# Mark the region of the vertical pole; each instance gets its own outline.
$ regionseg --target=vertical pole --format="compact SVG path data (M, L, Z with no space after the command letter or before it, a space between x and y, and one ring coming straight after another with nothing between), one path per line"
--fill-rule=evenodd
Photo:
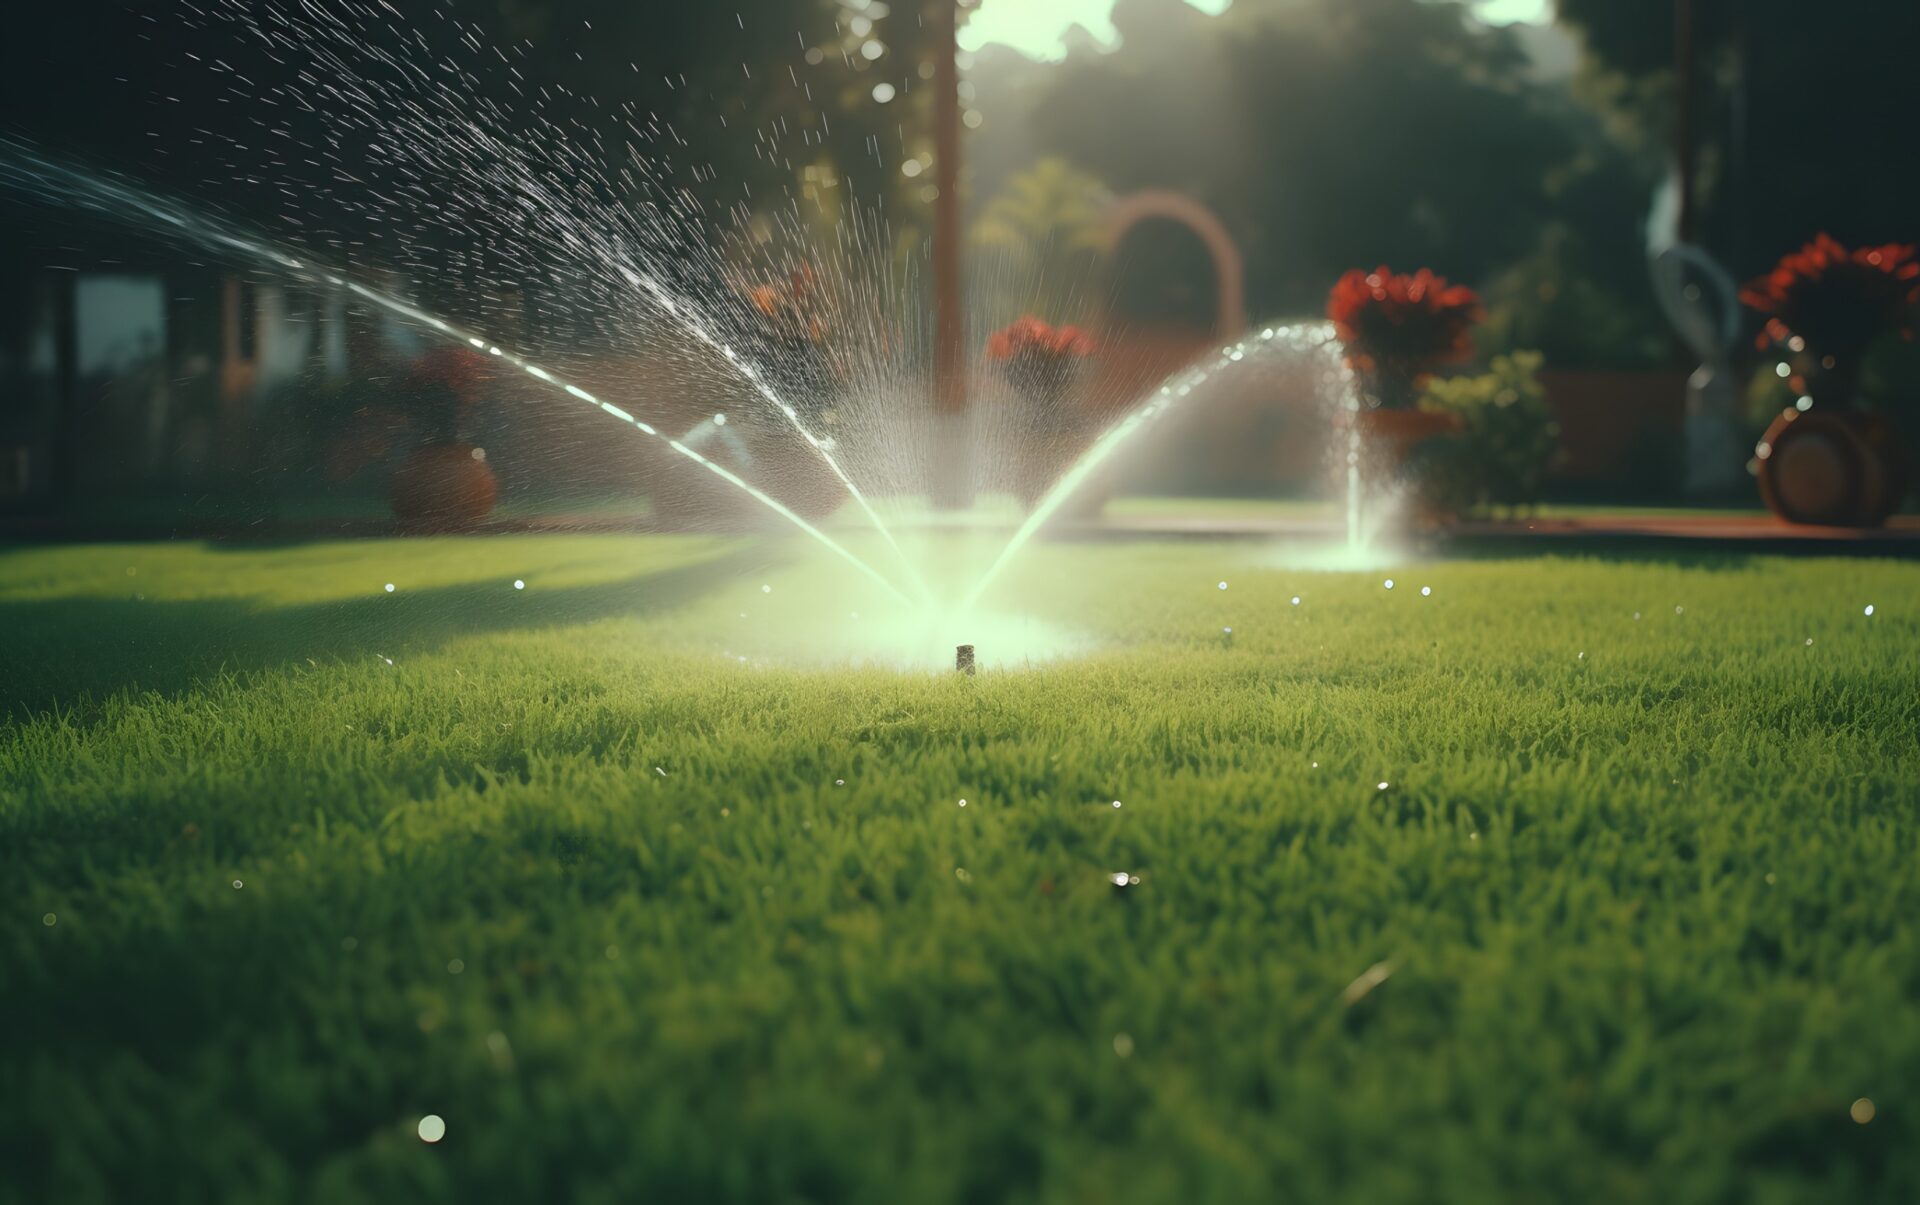
M1679 192L1678 237L1681 242L1693 242L1696 231L1696 183L1694 133L1694 108L1697 66L1695 44L1696 24L1693 0L1675 0L1675 78L1676 84L1675 155Z
M934 61L935 189L932 271L934 280L935 320L933 369L934 405L939 432L932 469L932 491L936 507L961 510L971 504L970 469L964 422L967 399L965 324L962 306L960 207L960 118L957 64L957 0L931 0Z

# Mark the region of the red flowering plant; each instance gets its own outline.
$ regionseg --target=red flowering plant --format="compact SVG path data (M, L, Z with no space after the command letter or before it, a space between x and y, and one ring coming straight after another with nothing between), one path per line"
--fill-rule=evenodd
M1472 357L1471 329L1486 313L1473 289L1452 283L1424 268L1412 274L1398 274L1383 266L1371 271L1355 269L1342 276L1331 291L1327 311L1345 348L1350 367L1362 378L1376 405L1392 408L1410 408L1417 402L1419 386L1440 367Z
M1888 332L1912 339L1914 306L1920 303L1920 264L1914 246L1891 244L1850 250L1823 232L1801 249L1782 258L1772 271L1741 289L1740 298L1749 307L1768 317L1756 343L1762 349L1783 344L1789 353L1805 353L1824 370L1823 384L1834 386L1834 393L1849 392L1864 354L1875 340ZM1793 387L1805 392L1810 386L1805 372L1794 373Z
M752 286L747 291L747 298L771 335L778 340L795 346L824 344L828 331L825 302L811 266L803 264L789 272L785 281Z
M759 365L770 371L809 420L824 418L831 420L831 407L837 387L850 373L846 350L837 346L834 337L840 327L831 298L810 264L802 263L771 282L741 285L750 318L746 339Z
M1054 326L1032 315L1026 315L990 335L986 347L987 357L1000 365L1000 370L1011 385L1030 400L1049 403L1057 401L1065 392L1078 362L1095 352L1095 342L1084 330L1072 325Z

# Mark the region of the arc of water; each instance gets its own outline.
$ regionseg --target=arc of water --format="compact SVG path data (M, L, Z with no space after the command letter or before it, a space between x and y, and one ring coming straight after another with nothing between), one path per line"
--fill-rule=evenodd
M689 312L689 305L673 296L651 275L621 263L619 270L632 286L641 288L685 331L709 348L719 353L736 372L751 385L761 398L781 413L793 428L821 458L881 535L906 571L910 581L923 603L931 603L931 593L911 559L906 556L889 527L832 453L827 441L820 439L809 430L794 407L768 384L763 373L731 347L715 336L702 318Z
M594 407L657 440L741 490L792 523L903 603L912 603L887 577L781 502L724 467L616 405L602 399L491 340L458 327L407 302L301 260L277 248L231 232L197 216L181 213L158 199L127 186L57 164L16 146L0 141L0 169L12 162L23 165L8 174L55 190L56 194L112 212L97 203L102 199L129 207L199 242L228 248L307 278L350 291L365 300L500 359L546 385Z
M1335 342L1330 323L1298 326L1268 327L1253 338L1227 346L1205 364L1186 368L1163 383L1148 400L1106 431L1050 488L964 599L961 610L972 609L1006 567L1061 506L1084 486L1096 469L1111 458L1117 450L1160 415L1175 406L1211 375L1245 359L1250 344L1269 344L1278 339L1315 346L1334 346Z

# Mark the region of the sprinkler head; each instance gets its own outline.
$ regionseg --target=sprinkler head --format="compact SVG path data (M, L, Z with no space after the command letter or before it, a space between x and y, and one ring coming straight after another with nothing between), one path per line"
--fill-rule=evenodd
M976 672L975 657L975 646L971 644L961 644L956 647L956 659L955 663L956 671L972 677Z

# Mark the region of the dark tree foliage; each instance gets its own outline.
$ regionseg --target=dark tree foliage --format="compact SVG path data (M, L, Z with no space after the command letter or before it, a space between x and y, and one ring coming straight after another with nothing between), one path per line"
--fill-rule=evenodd
M511 55L517 78L497 69L461 83L477 100L560 127L582 143L600 137L616 167L635 121L670 126L682 137L659 143L651 152L692 169L679 185L703 196L713 210L786 199L805 166L817 164L874 202L901 187L895 154L882 166L866 147L882 134L891 150L924 118L914 95L927 40L916 0L901 0L870 34L887 48L876 62L861 56L839 0L730 0L726 4L579 0L446 0L437 4L394 3L395 18L369 41L415 65L486 63L495 50ZM262 91L295 78L301 67L324 79L297 51L268 53L224 14L247 9L255 18L282 0L252 4L78 0L35 8L33 35L0 38L0 135L23 136L62 153L123 171L247 219L273 224L279 189L352 188L332 166L306 165L297 150L338 131L324 110L338 101L316 94L314 112L258 100ZM304 230L306 237L355 243L380 237L378 226L355 225L343 209L338 230ZM870 102L872 85L884 78L901 88L901 102L882 107ZM321 8L377 14L383 6L356 0ZM773 154L758 133L777 129L786 138L783 153Z
M1753 275L1824 229L1848 244L1920 239L1920 146L1911 138L1910 124L1920 109L1920 4L1874 0L1833 0L1813 6L1796 0L1695 0L1696 88L1695 136L1701 159L1700 240L1744 275ZM1580 31L1596 64L1642 86L1620 90L1626 115L1656 138L1669 138L1674 121L1675 0L1558 0L1561 20Z
M1125 191L1154 185L1190 191L1214 207L1233 228L1249 259L1250 304L1257 311L1317 309L1333 279L1354 265L1430 266L1457 279L1480 280L1529 251L1554 210L1547 176L1572 155L1572 141L1511 35L1473 22L1461 4L1415 0L1242 0L1219 19L1208 20L1175 0L1132 0L1114 14L1125 42L1111 55L1068 63L1035 119L1046 143Z

